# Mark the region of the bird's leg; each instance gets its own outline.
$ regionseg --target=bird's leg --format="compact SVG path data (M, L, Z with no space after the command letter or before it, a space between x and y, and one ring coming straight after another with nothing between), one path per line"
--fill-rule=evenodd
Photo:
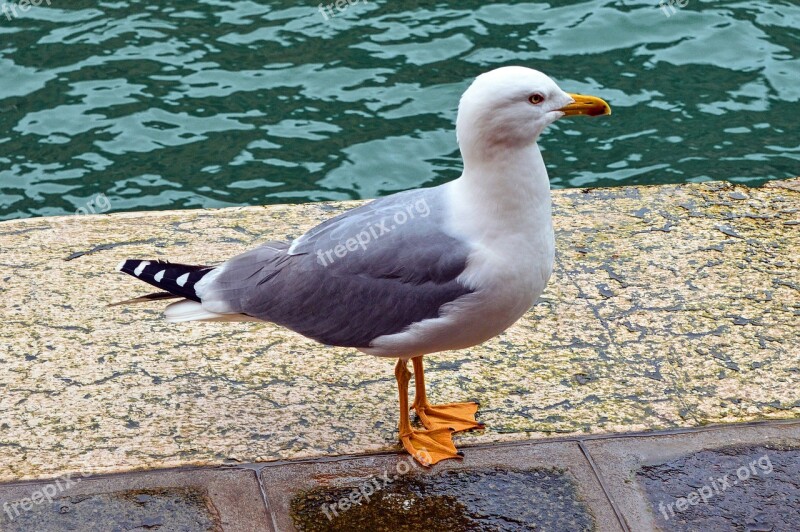
M449 458L461 458L451 439L452 430L448 428L440 428L432 430L416 430L411 427L409 413L408 386L411 376L406 366L407 360L399 359L395 369L395 373L398 384L400 403L399 437L405 449L419 462L424 466L428 466Z
M429 405L426 395L422 357L412 358L414 370L414 376L416 392L413 407L424 426L429 429L436 429L444 427L448 427L457 432L473 429L484 429L483 423L477 422L475 417L479 404L474 402L445 404L441 405Z

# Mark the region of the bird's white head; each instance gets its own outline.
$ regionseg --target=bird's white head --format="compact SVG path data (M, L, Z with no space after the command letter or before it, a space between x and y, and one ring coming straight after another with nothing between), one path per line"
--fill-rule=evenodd
M539 71L519 66L498 68L478 76L462 96L459 107L457 122L457 137L465 159L471 154L486 158L490 153L501 154L510 150L529 147L534 144L546 126L566 115L587 115L592 116L610 114L611 110L608 104L600 98L567 93L560 89L552 79Z

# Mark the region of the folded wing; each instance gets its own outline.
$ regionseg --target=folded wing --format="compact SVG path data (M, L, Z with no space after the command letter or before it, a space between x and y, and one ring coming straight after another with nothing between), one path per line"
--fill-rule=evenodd
M463 242L445 233L443 221L444 208L439 189L423 189L389 196L333 218L314 228L293 243L271 242L228 261L211 272L197 284L196 289L204 310L217 314L242 314L281 325L326 344L353 347L368 347L374 338L399 332L415 322L438 317L441 306L471 292L456 279L465 269L470 248Z

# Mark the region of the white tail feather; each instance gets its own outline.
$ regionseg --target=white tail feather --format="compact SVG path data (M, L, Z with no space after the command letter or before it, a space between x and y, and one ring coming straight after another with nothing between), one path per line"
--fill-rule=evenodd
M248 321L259 321L251 317L241 314L222 314L214 313L204 309L200 303L189 300L181 300L167 306L164 313L167 321L175 323L194 321L208 321L225 322Z

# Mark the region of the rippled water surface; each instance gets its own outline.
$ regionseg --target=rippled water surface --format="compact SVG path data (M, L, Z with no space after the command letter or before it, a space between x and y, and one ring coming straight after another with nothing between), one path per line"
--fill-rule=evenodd
M796 1L743 2L680 0L687 6L660 9L657 0L601 1L534 3L361 1L325 17L314 2L223 0L108 1L46 0L24 12L9 5L0 18L0 219L72 213L102 192L113 211L222 206L374 197L409 188L434 185L459 176L460 162L453 127L459 95L475 75L500 65L521 64L544 70L566 90L603 96L615 110L610 118L560 121L540 140L554 187L606 186L723 179L754 185L800 174L800 52L800 7Z

